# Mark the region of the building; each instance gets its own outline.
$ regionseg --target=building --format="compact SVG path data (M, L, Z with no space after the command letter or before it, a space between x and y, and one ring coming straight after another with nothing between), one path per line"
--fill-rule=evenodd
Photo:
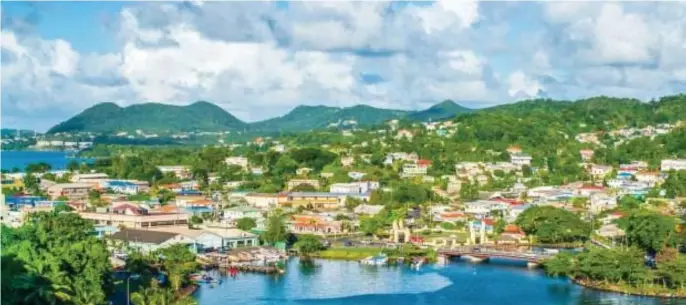
M261 193L248 193L244 198L247 203L251 206L261 209L269 209L277 206L279 202L279 194Z
M590 196L590 205L589 209L591 213L596 214L600 213L603 211L613 209L617 207L617 197L604 193L595 193Z
M109 236L109 239L118 242L123 243L128 247L144 253L148 253L177 244L193 244L192 240L178 233L135 229L123 229Z
M510 204L506 202L493 200L479 200L465 203L465 213L475 215L487 215L493 212L500 211L504 212L502 213L507 215L507 212L510 208Z
M203 227L203 230L217 235L221 237L222 241L222 248L228 249L259 246L259 241L258 236L255 234L240 230L240 229L224 227Z
M339 234L343 232L342 223L341 221L334 221L322 216L314 215L293 215L288 223L288 230L293 233L300 234L313 234L320 235Z
M342 157L341 160L341 165L345 167L348 167L353 165L355 160L353 157L349 157L350 156L346 157Z
M611 173L613 169L612 166L594 164L590 166L590 173L593 177L598 178L602 178L606 176Z
M427 174L428 170L432 163L430 160L419 159L412 163L407 163L403 165L402 174L403 177L410 177L423 176Z
M65 196L71 201L77 201L84 200L88 199L89 192L92 188L92 184L82 183L65 183L61 184L55 184L47 188L47 193L50 198L54 200L61 196Z
M659 172L655 172L644 171L640 172L639 172L634 175L635 177L638 182L642 182L647 184L653 186L658 183L662 180L662 176Z
M108 175L103 173L90 173L86 174L75 174L71 177L70 181L76 183L91 183L98 184L102 182L104 180L108 179Z
M579 151L581 152L580 153L582 161L586 162L591 160L594 154L594 150L590 149L583 149Z
M518 154L522 153L522 150L520 146L516 145L510 145L507 149L508 154L512 155L514 154Z
M677 171L682 170L686 170L686 159L667 159L661 161L661 171L668 171L673 170Z
M361 204L354 208L354 213L358 215L370 215L372 216L378 214L385 207L382 205L375 205Z
M334 210L344 206L346 198L348 194L338 194L319 192L291 192L282 197L279 203L282 205L289 206L294 208L301 207L308 209L313 209Z
M263 218L262 211L252 207L244 206L238 206L227 209L223 211L223 218L230 220L235 220L243 218L251 218L256 219Z
M129 228L149 228L161 226L174 226L187 224L189 219L190 215L185 213L163 213L145 214L138 212L133 212L137 210L128 207L121 207L127 212L106 212L102 213L84 212L80 212L79 215L84 219L93 221L95 225L107 225L117 227L121 226Z
M222 237L217 234L207 230L201 229L191 229L186 226L169 226L165 227L156 227L151 229L150 231L163 232L177 234L183 236L189 245L193 245L191 249L197 253L201 253L220 249L224 246Z
M455 211L443 211L445 212L438 213L438 215L434 218L438 221L455 223L453 222L463 222L467 220L467 218L465 214L461 212Z
M511 154L511 162L513 165L520 166L520 167L525 165L528 166L531 164L532 157L526 154L521 153L517 153L515 154Z
M101 183L103 188L111 189L114 193L128 194L133 195L131 194L136 194L139 192L137 184L131 182L118 180L106 180Z
M182 179L186 179L191 178L191 174L190 169L188 166L175 165L176 166L157 166L158 170L163 174L171 173L172 174L176 177Z
M378 181L361 181L363 182L341 183L335 183L330 186L330 192L333 193L356 194L363 194L368 193L379 188L380 185Z
M228 157L225 159L225 163L229 166L236 166L240 167L245 170L247 170L248 166L249 163L247 158L245 157L237 157L233 156L235 157Z
M303 184L312 186L316 189L319 189L320 185L318 180L310 179L292 179L287 182L287 190L291 190L296 187Z

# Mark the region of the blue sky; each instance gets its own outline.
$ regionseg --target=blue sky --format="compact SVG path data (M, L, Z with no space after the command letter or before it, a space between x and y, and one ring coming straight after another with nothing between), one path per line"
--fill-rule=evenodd
M146 102L159 102L182 105L201 99L214 102L243 120L254 121L282 115L299 104L346 106L365 104L383 108L422 109L448 98L475 109L537 97L576 99L600 95L638 98L644 100L686 91L686 4L675 2L484 2L462 1L405 2L190 2L2 2L2 127L44 130L99 102L114 102L122 106Z

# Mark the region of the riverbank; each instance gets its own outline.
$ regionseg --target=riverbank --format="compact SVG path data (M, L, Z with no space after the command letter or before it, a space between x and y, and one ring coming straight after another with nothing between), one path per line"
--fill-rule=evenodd
M386 254L392 262L398 258L409 259L413 257L425 257L430 262L435 262L436 260L435 251L413 247L405 247L398 249L393 249L376 247L362 248L344 247L346 248L330 248L311 255L316 258L338 260L347 260L356 261L382 253Z
M686 299L686 289L672 290L658 286L643 288L635 287L627 285L611 284L596 282L580 279L572 279L572 282L580 286L601 291L619 293L627 295L664 298L675 299Z

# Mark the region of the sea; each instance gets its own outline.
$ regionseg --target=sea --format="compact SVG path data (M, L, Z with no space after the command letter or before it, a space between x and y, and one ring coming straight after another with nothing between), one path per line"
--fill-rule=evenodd
M651 305L665 305L686 304L686 300L667 299L633 296L604 292L575 285L567 279L546 276L540 269L528 269L525 263L496 259L484 264L474 264L462 261L454 261L445 265L423 265L419 271L404 267L365 266L353 261L315 260L314 264L301 264L297 258L291 258L288 263L285 274L278 276L242 273L235 278L215 274L223 279L220 284L202 284L193 297L202 305L242 304L247 305L287 304L320 305L430 305L436 304L483 305L616 305L632 304Z
M51 165L52 170L61 170L66 168L67 164L73 160L79 162L89 162L92 160L85 158L69 158L74 153L59 151L0 151L0 165L2 170L12 171L13 169L17 169L18 171L23 172L28 164L42 162L47 163Z

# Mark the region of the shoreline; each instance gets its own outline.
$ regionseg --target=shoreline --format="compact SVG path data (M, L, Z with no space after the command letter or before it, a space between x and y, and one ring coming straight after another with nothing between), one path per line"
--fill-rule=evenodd
M604 286L599 283L590 282L579 279L573 278L569 279L575 284L583 287L589 289L626 295L654 298L671 299L686 299L686 294L670 294L662 292L645 292L629 291L625 290L621 287Z

